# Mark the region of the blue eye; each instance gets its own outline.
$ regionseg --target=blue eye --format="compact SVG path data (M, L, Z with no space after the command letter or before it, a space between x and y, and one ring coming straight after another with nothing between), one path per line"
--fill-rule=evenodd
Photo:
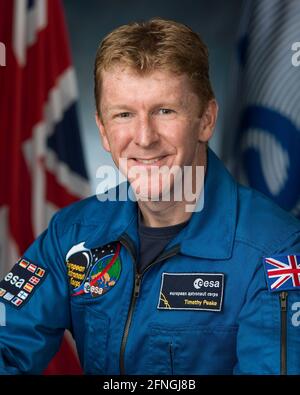
M161 108L160 110L159 108L159 113L160 113L164 115L166 115L174 113L174 111L170 109L165 108Z
M116 115L118 116L116 117L123 118L128 118L131 114L128 112L124 112Z

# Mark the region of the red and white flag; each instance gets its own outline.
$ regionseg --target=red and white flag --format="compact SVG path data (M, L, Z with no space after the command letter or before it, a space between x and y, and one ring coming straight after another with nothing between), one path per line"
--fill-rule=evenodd
M89 187L84 163L76 112L77 91L62 7L60 0L0 0L0 38L2 55L5 47L5 62L0 62L0 276L2 277L39 234L45 229L51 216L56 210L89 194ZM60 352L48 367L48 373L76 374L81 372L72 347L65 338Z

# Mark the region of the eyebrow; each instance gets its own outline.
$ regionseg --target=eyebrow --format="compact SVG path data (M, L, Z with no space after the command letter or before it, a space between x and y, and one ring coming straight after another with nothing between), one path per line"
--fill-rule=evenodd
M104 107L103 110L108 112L117 111L132 111L132 108L127 105L123 104L125 105L120 105L110 106Z
M119 111L134 111L134 109L130 106L127 104L123 104L125 105L116 105L108 106L104 107L104 110L108 112ZM184 102L181 99L179 103L171 102L160 102L154 105L153 108L166 108L174 106L178 107L179 106L184 106Z

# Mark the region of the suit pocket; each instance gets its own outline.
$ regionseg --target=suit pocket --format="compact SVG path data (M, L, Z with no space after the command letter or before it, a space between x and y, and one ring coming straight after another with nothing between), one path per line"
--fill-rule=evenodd
M168 375L175 374L232 374L234 366L236 362L236 343L237 327L233 326L217 326L212 328L199 326L178 328L172 327L161 327L153 324L150 331L149 347L151 351L150 357L147 369L147 374L164 374Z
M72 305L73 327L73 333L76 343L80 360L85 374L106 374L106 361L109 326L109 319L104 313L96 311L96 310L89 306L79 305Z
M87 308L86 315L86 319L87 335L85 339L85 359L84 370L86 374L104 374L106 371L106 358L107 350L108 330L109 326L107 317L101 313L96 312L90 308Z

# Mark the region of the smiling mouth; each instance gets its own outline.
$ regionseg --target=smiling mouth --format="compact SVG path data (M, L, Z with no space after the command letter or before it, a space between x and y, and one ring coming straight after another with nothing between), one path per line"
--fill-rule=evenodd
M140 164L148 165L159 164L165 157L166 159L166 155L164 156L162 156L154 158L147 159L139 158L132 158L134 161Z

